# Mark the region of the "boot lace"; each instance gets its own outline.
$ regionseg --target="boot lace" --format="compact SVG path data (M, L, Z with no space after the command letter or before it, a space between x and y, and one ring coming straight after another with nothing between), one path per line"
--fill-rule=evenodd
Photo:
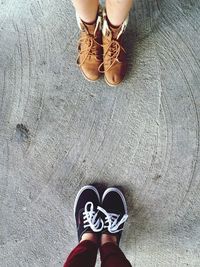
M96 208L99 210L106 216L104 224L104 228L107 228L110 233L114 234L119 232L123 230L123 227L119 229L120 225L121 225L127 220L128 216L126 213L120 220L120 215L118 214L113 213L109 213L104 209L101 207Z
M98 55L97 46L101 46L95 39L93 35L89 35L89 34L85 36L80 38L79 41L79 54L77 60L77 62L79 66L83 65L85 61L88 57L89 56L96 56L98 59ZM82 54L83 56L85 53L84 59L83 57L82 62L80 59ZM85 45L85 47L84 49L80 49L83 44Z
M103 68L104 62L101 63L99 67L99 71L102 73L103 73L109 70L114 64L116 60L119 62L120 62L118 58L121 50L125 52L126 54L126 52L122 46L121 46L117 40L112 40L109 44L107 49L104 54L104 58L109 58L109 65L105 70L105 65L103 70ZM106 46L107 46L107 44L103 45Z
M84 208L83 216L83 220L84 228L90 227L93 232L99 232L104 228L104 224L102 219L98 217L98 210L96 213L94 210L94 206L92 202L87 202Z

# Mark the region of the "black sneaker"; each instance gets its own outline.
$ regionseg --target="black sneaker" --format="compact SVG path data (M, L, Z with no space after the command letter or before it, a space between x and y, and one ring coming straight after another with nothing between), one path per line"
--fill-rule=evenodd
M124 224L128 217L127 210L127 206L125 198L122 192L117 188L108 188L104 193L102 197L102 202L101 207L98 207L98 211L99 209L104 215L104 230L101 232L113 235L117 236L117 241L118 245L119 243L123 229Z
M88 185L81 188L76 197L74 205L74 213L76 224L79 243L84 233L94 233L101 232L103 228L103 221L100 217L99 212L96 207L100 204L100 198L99 194L97 190L94 186L90 185Z

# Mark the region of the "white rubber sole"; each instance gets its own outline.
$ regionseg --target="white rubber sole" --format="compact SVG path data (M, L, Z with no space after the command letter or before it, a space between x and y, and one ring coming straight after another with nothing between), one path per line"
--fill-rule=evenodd
M114 187L109 187L111 188L106 189L104 193L103 194L102 199L102 203L107 194L114 191L114 192L118 193L118 194L121 198L124 206L125 212L127 215L128 213L127 204L125 198L123 194L119 189Z

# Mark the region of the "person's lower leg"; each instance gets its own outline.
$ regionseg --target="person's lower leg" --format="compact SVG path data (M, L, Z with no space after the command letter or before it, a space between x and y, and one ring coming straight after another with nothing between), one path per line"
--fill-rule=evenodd
M79 243L72 251L68 257L64 265L64 267L72 267L83 266L94 267L95 265L97 253L97 247L98 249L97 242L97 235L95 234L89 233L85 233L87 234L83 234L82 238Z
M117 237L114 235L107 234L103 234L101 235L100 248L101 260L102 262L101 267L131 267L131 265L129 261L127 259L124 254L119 247L117 243Z
M102 234L101 237L101 246L102 246L107 243L112 243L116 245L117 243L117 237L114 235L106 234Z
M98 8L99 4L99 1L97 0L72 0L72 2L75 8L76 12L83 22L90 23L95 22L97 15Z
M106 9L107 17L110 23L114 26L118 26L122 24L127 17L130 10L132 6L133 0L106 0Z
M87 241L85 240L89 241L94 242L92 243L98 244L98 238L97 234L91 233L84 233L82 236L81 240L80 241L80 242Z

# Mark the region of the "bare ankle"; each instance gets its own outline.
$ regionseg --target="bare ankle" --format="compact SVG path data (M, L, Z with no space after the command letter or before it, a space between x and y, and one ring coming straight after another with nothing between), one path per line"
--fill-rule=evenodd
M96 234L92 233L84 233L82 236L81 240L79 241L82 242L86 240L91 241L97 244L98 242L98 238Z
M106 243L115 243L113 244L117 245L117 237L114 235L106 234L102 234L101 237L101 246L105 244Z

